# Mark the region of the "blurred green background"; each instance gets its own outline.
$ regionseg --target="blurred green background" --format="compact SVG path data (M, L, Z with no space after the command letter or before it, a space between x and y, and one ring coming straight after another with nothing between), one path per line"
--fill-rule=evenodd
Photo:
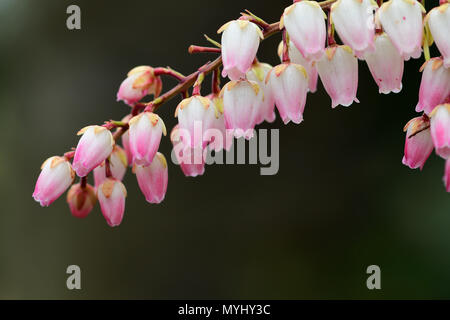
M279 119L272 125L263 124L263 128L280 127L280 170L276 176L259 176L259 165L209 166L204 177L193 179L185 178L178 167L170 163L168 195L161 205L147 205L131 171L124 180L129 193L123 224L114 230L108 227L97 206L88 218L80 221L72 217L63 197L45 210L31 196L41 163L50 156L64 153L77 143L76 131L89 124L99 124L108 119L121 119L129 107L115 101L116 91L129 69L137 65L170 66L186 74L215 56L207 55L190 56L186 51L190 44L207 45L201 34L206 33L219 40L215 30L247 8L270 22L277 21L290 1L112 1L0 0L0 107L2 147L0 154L1 207L0 222L0 299L51 299L165 299L224 298L228 299L433 298L450 298L450 202L442 183L444 161L433 154L422 172L411 170L401 164L404 141L403 126L415 113L420 77L419 68L424 59L406 63L402 93L380 96L366 65L360 61L359 104L332 110L330 100L320 84L318 93L308 96L304 124L283 126ZM66 7L71 4L80 5L82 13L82 30L70 32L66 27ZM66 287L66 267L72 264L80 265L82 274L82 291L69 291ZM380 265L382 272L382 290L374 292L366 288L366 267L373 264ZM276 49L280 38L279 34L262 43L259 58L272 64L278 64ZM172 101L159 111L169 129L176 123L173 114L177 101ZM171 147L169 138L162 141L162 152L168 157ZM165 78L166 89L175 83Z

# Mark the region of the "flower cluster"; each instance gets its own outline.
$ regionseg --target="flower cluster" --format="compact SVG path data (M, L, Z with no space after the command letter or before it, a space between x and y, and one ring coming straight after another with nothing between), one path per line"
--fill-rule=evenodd
M156 68L141 66L132 69L120 86L116 97L131 107L131 112L120 121L109 121L102 125L87 126L78 133L81 137L76 148L60 157L52 157L44 162L32 197L43 206L48 206L68 189L67 200L73 216L81 218L86 217L98 201L105 219L110 226L120 225L124 214L126 193L122 180L128 167L132 167L140 188L147 202L157 204L164 200L168 183L168 166L164 155L158 152L162 137L167 134L163 120L156 113L158 108L176 95L181 94L182 100L174 111L179 123L169 132L177 162L186 176L195 177L205 173L205 155L208 148L217 152L230 149L234 138L252 139L255 126L265 121L272 122L276 119L275 108L285 124L302 122L308 94L316 92L318 77L331 99L332 109L340 105L347 107L357 102L358 74L358 59L367 63L374 80L383 94L401 92L404 61L421 57L424 51L426 61L421 70L423 74L416 111L423 113L405 126L406 139L403 163L411 168L422 168L433 150L446 161L444 183L450 193L450 36L450 3L441 0L441 4L426 14L424 7L417 0L391 0L384 3L371 0L329 0L321 2L297 1L285 9L279 22L270 24L248 11L238 19L227 23L218 30L222 43L206 38L217 47L190 46L190 52L222 53L217 59L201 67L189 76L185 76L169 68ZM281 31L283 37L278 49L280 64L274 67L256 58L261 40ZM179 81L178 85L161 96L163 75L173 77ZM212 92L206 96L201 94L202 81L212 72ZM434 42L443 56L430 58L429 47ZM87 176L93 171L94 186L88 185ZM221 89L220 75L229 80ZM155 98L149 102L141 102L149 94ZM81 178L79 184L72 184L76 175ZM338 44L335 39L335 31L342 43Z

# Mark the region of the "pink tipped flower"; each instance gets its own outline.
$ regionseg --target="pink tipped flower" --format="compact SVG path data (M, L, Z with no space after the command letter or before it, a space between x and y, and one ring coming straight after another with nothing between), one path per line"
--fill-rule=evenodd
M229 81L223 88L221 94L223 98L224 110L225 125L227 129L232 130L236 138L244 137L250 140L253 136L253 130L256 122L257 110L259 104L262 99L263 94L256 82L245 80L240 80L238 81Z
M302 2L297 2L285 9L285 10L280 22L280 29L285 27L292 41L305 58L309 60L319 60L323 54L325 46L326 34L326 29L325 20L326 16L319 4L315 1L300 1Z
M128 163L126 154L124 150L120 147L116 145L113 150L109 158L110 160L110 166L112 177L120 181L122 181L127 169ZM93 172L94 174L95 187L97 187L105 181L106 177L106 173L105 162L102 163L102 164L95 168Z
M218 96L214 94L207 96L211 101L216 113L213 124L211 129L206 132L205 131L204 140L208 142L208 146L211 150L215 150L215 152L219 152L223 150L229 151L233 142L234 137L232 130L227 130L225 126L225 122L223 114L223 99Z
M218 31L218 33L222 33L222 56L224 69L222 73L224 77L228 75L231 80L238 80L245 77L246 73L251 67L259 47L260 39L264 39L261 29L255 24L246 20L234 20L236 21L231 21L221 27Z
M216 116L216 112L215 108L211 106L211 102L208 98L200 96L192 96L192 97L182 100L176 110L175 115L178 119L179 127L187 131L190 137L189 146L193 148L202 148L206 146L206 141L204 141L204 134L213 127Z
M128 76L122 83L117 94L117 101L123 100L128 105L132 106L138 102L144 97L149 94L153 94L155 97L159 96L162 89L162 83L160 77L155 77L154 72L152 67L146 66L140 66L131 70L128 74Z
M268 75L266 80L270 85L274 93L276 106L285 125L291 121L297 124L301 123L303 120L303 113L305 105L308 88L308 77L305 69L300 65L289 63L284 63L275 67Z
M450 158L446 160L445 169L445 174L443 179L446 187L446 191L450 193Z
M177 124L172 130L170 138L174 147L172 154L172 160L180 165L180 167L185 176L190 177L196 177L204 174L205 168L205 163L204 158L205 152L201 148L197 148L193 149L186 145L185 141L188 141L185 135L185 130L181 130Z
M126 188L121 182L116 180L112 178L108 178L97 188L97 197L99 201L102 213L110 227L120 226L123 218L125 207L125 199L127 195Z
M134 172L136 175L139 186L146 199L146 201L150 203L157 204L161 203L164 199L167 190L168 180L168 170L167 163L165 158L162 154L158 152L149 166L140 166L138 165L134 167Z
M256 62L253 66L251 70L247 74L247 79L256 82L259 86L263 93L263 97L261 103L258 105L256 119L256 124L261 124L264 120L270 123L274 121L276 117L274 110L275 107L274 96L270 85L266 84L265 79L268 73L272 70L272 66L266 63L262 63Z
M403 59L397 50L393 45L386 33L383 33L376 36L374 43L376 49L372 52L366 52L364 58L367 63L373 77L379 88L379 92L385 94L392 92L397 93L401 91L402 87L402 80L404 68L404 61Z
M406 138L403 158L402 163L412 169L423 168L424 165L434 148L430 131L430 122L427 116L415 118L408 122L404 129L406 133Z
M406 62L411 58L417 59L421 56L423 35L423 21L422 14L426 12L422 5L417 0L391 0L384 3L378 11L377 9L377 20L384 30L389 36L392 42Z
M81 187L81 184L75 184L69 189L67 196L67 202L69 206L71 212L74 217L79 218L85 218L92 210L97 200L94 188L88 184L84 187Z
M450 25L450 3L445 3L431 10L428 14L425 19L425 23L428 23L429 28L436 44L440 52L444 58L444 64L446 68L450 68L450 39L449 35Z
M437 105L444 103L450 94L450 69L448 69L443 66L443 62L441 58L433 58L425 62L421 69L423 73L419 93L419 101L416 107L416 111L419 112L423 111L427 114L430 114Z
M315 61L310 61L306 60L300 52L291 41L289 44L289 57L292 63L300 65L304 67L307 73L309 81L308 90L312 93L316 92L317 88L318 74ZM278 49L278 54L282 62L283 46L283 42L280 42Z
M144 112L132 118L129 123L129 135L130 149L133 159L133 164L145 166L150 165L154 157L158 150L161 140L162 134L166 135L166 128L161 118L156 114L149 112Z
M127 161L128 165L131 165L132 163L132 154L130 149L129 138L129 130L127 130L122 136L121 138L124 151L125 151L127 157ZM127 123L128 123L131 118L131 116L130 114L126 116L120 121Z
M338 34L343 43L351 47L355 53L357 57L362 57L366 51L373 51L374 47L373 44L375 33L374 15L373 12L378 7L373 0L339 0L331 6L331 17Z
M431 134L436 151L437 154L446 160L450 158L450 104L444 104L436 107L430 115L431 121Z
M54 156L46 160L41 167L41 172L35 186L35 189L33 193L33 197L35 201L39 202L41 206L46 207L52 203L66 191L72 183L75 175L69 162L63 157Z
M82 135L77 146L73 162L73 168L79 177L84 177L91 171L103 162L111 153L115 143L112 134L107 128L100 126L88 126L79 131L77 135Z
M339 105L346 106L350 106L354 101L360 103L356 97L358 82L358 62L349 46L343 46L332 46L327 48L324 55L317 63L318 72L325 89L332 100L332 109Z

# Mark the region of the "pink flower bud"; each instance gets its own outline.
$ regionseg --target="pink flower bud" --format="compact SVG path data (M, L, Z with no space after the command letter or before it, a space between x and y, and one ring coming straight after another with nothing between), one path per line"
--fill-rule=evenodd
M272 66L265 63L260 63L258 62L253 65L251 70L247 74L247 79L256 82L259 86L263 93L263 97L261 103L257 106L256 124L260 124L264 121L271 122L275 121L276 116L274 110L275 106L275 102L273 93L271 88L269 84L266 84L265 79L268 73L272 70Z
M109 226L112 227L119 226L121 223L123 218L125 207L125 199L127 194L125 186L121 182L111 178L107 178L97 189L97 197L101 206L101 210Z
M450 156L450 104L444 104L436 107L430 115L431 121L431 134L436 151L438 155L447 160Z
M291 41L289 44L289 57L292 63L302 65L305 69L308 75L309 83L308 88L309 86L309 92L313 93L316 92L317 88L318 74L315 61L307 61L304 57ZM278 49L278 54L282 62L283 46L283 42L280 42Z
M429 28L436 44L440 52L444 58L444 64L446 68L450 68L450 39L449 35L450 25L450 3L445 3L431 10L428 14L425 19L425 23L428 23Z
M173 154L175 155L175 159L179 164L181 169L185 176L190 177L195 177L203 175L205 170L204 151L207 151L199 148L193 149L187 146L185 142L185 138L183 135L184 130L180 130L177 124L172 130L170 138L174 147L173 150Z
M162 134L166 135L166 129L163 121L158 115L150 112L145 112L134 117L130 120L129 135L130 148L133 158L133 164L145 166L151 163L159 147L162 135Z
M131 165L132 163L132 154L130 149L129 138L129 130L127 130L121 137L123 148L125 151L127 157L127 161L128 165ZM128 123L131 118L131 115L128 115L122 119L122 122L124 122Z
M205 133L204 139L208 142L208 145L211 150L215 150L215 152L219 152L223 150L229 151L233 142L234 136L232 130L227 130L225 126L225 122L223 114L223 99L218 96L212 94L208 96L211 101L216 111L216 116L213 123L212 127L209 131Z
M443 179L446 187L446 191L450 193L450 158L446 160L445 169L445 174Z
M284 10L284 13L280 21L280 29L285 27L292 41L305 58L309 60L319 60L323 54L325 46L326 35L325 14L319 5L316 1L303 1L295 3Z
M126 154L124 150L119 146L115 145L113 150L110 156L110 166L112 177L117 180L122 181L127 169L128 163ZM105 162L102 163L102 164L95 168L93 172L94 174L95 187L97 187L105 181L106 177L106 173Z
M416 107L416 111L419 112L423 111L427 114L430 114L437 105L445 102L450 93L450 69L448 69L443 66L443 62L441 58L432 58L424 63L420 70L423 72L419 93L419 101Z
M97 200L97 198L93 187L87 184L83 189L80 184L75 184L69 189L67 196L67 202L69 206L71 212L74 217L79 218L85 218L92 210Z
M349 46L332 46L327 48L324 55L317 63L318 72L325 89L332 100L332 109L339 105L346 106L350 106L354 101L359 103L359 101L356 97L358 82L358 62Z
M331 6L331 17L338 34L343 43L351 47L355 53L357 57L361 57L367 51L373 51L374 47L373 43L375 34L374 14L373 13L374 9L378 7L374 1L368 0L362 0L358 1L352 0L339 0Z
M162 154L158 152L149 166L134 166L134 172L136 175L139 186L147 201L147 202L157 204L161 203L164 199L167 190L168 180L168 170L167 163L165 158Z
M412 169L423 168L424 165L434 148L430 132L430 123L427 116L415 118L408 122L404 129L406 136L404 152L402 163Z
M35 186L35 189L33 195L34 200L40 203L44 207L48 206L58 198L67 190L74 180L75 174L69 162L63 157L54 156L46 160L41 167L41 172Z
M189 133L190 139L188 145L193 148L202 148L206 146L206 142L203 138L205 133L212 128L216 115L215 107L211 106L211 102L208 98L200 96L192 96L192 97L182 100L176 109L175 116L178 117L179 128L185 130Z
M218 33L222 33L222 56L224 69L222 73L224 77L228 75L231 80L238 80L241 78L245 78L245 75L252 65L259 47L260 39L263 39L263 35L261 29L255 24L246 20L234 20L236 21L231 21L221 27L218 31Z
M411 58L417 59L421 56L422 48L423 24L422 13L425 13L425 10L419 2L415 0L390 0L382 5L376 14L377 21L389 36L393 44L397 49L406 62Z
M379 92L385 94L392 92L397 93L401 91L402 87L402 81L404 66L404 60L394 46L386 33L376 35L374 43L376 49L372 52L366 52L364 58L367 63L373 77L379 88Z
M82 135L77 146L73 162L73 167L79 177L83 177L85 176L96 167L102 163L111 153L115 143L112 135L110 131L104 127L98 126L88 126L79 131L77 135Z
M247 139L253 138L253 131L256 121L257 109L263 94L256 82L245 80L228 82L223 88L221 94L223 98L224 110L225 125L227 129L232 130L236 138L244 137Z
M285 63L277 66L269 73L265 81L269 82L274 94L276 106L285 125L291 121L297 124L301 123L303 120L303 113L305 106L308 87L308 80L306 70L300 65L289 63Z
M160 77L155 77L154 72L152 67L146 66L140 66L131 70L128 74L128 76L122 83L117 94L117 101L123 100L127 104L131 106L137 103L144 97L149 94L153 94L155 97L159 96L162 89L162 83Z

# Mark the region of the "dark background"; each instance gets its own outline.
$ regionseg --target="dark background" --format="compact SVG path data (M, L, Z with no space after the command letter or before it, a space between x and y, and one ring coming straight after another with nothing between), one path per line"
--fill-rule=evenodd
M422 172L411 170L401 164L404 142L403 125L415 115L420 79L419 68L424 59L406 63L402 93L380 96L366 65L360 61L359 104L332 110L330 100L320 84L317 94L308 95L304 124L284 126L278 118L272 127L280 128L280 170L276 176L259 176L259 165L209 166L204 177L186 179L175 165L169 165L169 187L166 199L160 206L146 203L131 172L124 179L129 193L123 224L114 230L108 227L97 206L88 218L80 221L72 217L63 197L45 210L31 196L41 163L50 156L64 153L77 143L76 131L85 126L123 117L129 107L115 101L116 91L129 69L137 65L170 66L186 74L215 56L202 55L190 56L186 51L190 44L207 45L201 34L206 33L218 40L215 30L247 8L270 22L276 21L290 1L100 1L0 0L0 132L1 136L0 169L1 212L0 217L0 298L53 299L105 298L156 299L224 298L228 299L379 298L450 298L450 214L450 202L442 183L444 161L433 154ZM66 9L69 4L79 4L82 12L82 30L70 32L66 27ZM66 267L72 264L80 265L82 272L82 291L69 291L66 287ZM373 264L380 265L382 272L382 290L374 292L366 288L366 267ZM262 43L259 58L272 64L278 64L276 49L280 38L279 34ZM177 101L172 101L159 111L169 129L176 123L173 114ZM166 137L162 143L162 151L169 158L171 143ZM174 83L165 79L166 90Z

